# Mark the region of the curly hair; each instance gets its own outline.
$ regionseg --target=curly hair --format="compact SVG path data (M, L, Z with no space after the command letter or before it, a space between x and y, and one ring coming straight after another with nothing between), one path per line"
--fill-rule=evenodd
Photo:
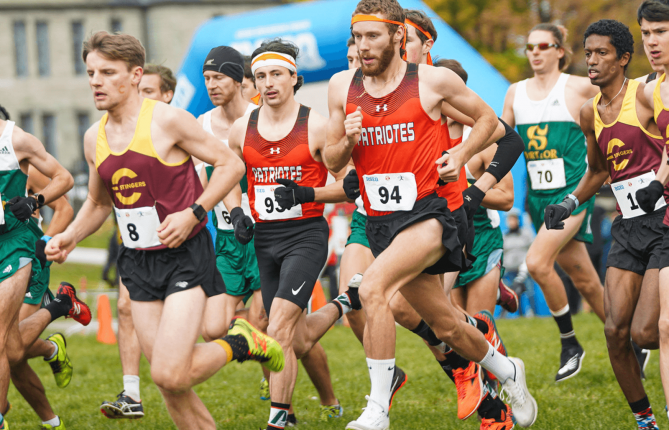
M276 52L289 55L296 59L299 54L299 48L292 42L278 38L264 41L259 47L255 49L252 55L252 59L264 52ZM304 83L304 79L301 75L297 77L297 82L294 86L294 92L295 94ZM296 72L290 71L290 74L292 75Z
M603 19L589 25L584 34L583 43L584 47L587 38L592 35L608 36L611 44L615 47L618 59L621 59L625 53L629 53L631 62L631 57L634 52L634 39L632 34L627 26L619 21L608 19ZM625 68L626 71L629 61Z

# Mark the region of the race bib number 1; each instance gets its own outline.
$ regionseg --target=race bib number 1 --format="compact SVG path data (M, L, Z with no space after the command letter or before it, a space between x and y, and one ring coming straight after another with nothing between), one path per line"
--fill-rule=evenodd
M561 157L556 159L552 159L529 161L527 164L527 168L531 183L532 190L548 190L566 187L566 179L564 165L564 161Z
M369 200L371 208L377 211L408 211L412 209L417 198L417 187L414 173L389 173L387 174L363 175L365 191Z
M652 181L655 179L655 173L652 171L636 177L610 184L621 211L623 218L633 218L646 214L636 202L636 191L647 186ZM655 204L655 211L667 205L662 195Z
M115 212L124 246L128 248L150 248L160 246L161 243L158 237L157 229L160 225L160 221L155 207L140 207L142 208L124 209L119 209L115 208Z
M301 203L288 209L282 209L277 203L274 197L274 190L279 187L283 187L283 185L273 185L261 186L257 185L254 187L255 191L255 209L260 219L270 221L297 218L302 217L302 210Z

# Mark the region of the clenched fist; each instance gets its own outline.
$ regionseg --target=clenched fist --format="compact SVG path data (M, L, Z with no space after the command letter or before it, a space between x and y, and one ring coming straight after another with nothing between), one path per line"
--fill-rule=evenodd
M362 122L363 118L362 109L359 105L355 111L347 115L344 123L347 137L350 146L353 146L357 144L361 136L362 128Z

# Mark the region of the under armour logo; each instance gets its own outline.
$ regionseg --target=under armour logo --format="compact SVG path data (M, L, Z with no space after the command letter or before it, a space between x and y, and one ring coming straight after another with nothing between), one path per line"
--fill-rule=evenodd
M380 112L381 109L383 109L383 111L387 111L387 104L384 104L382 108L380 105L377 105L376 108L376 112Z
M280 152L280 148L270 148L270 154L276 154L274 153L279 154Z

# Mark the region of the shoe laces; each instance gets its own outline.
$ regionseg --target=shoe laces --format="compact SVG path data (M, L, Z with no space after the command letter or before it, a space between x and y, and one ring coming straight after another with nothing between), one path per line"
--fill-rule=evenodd
M62 369L62 366L60 360L56 359L55 361L49 362L49 364L51 368L53 373L60 373Z
M381 404L373 399L368 395L366 395L365 398L368 402L366 407L363 408L363 412L358 421L365 420L369 422L373 422L377 420L379 415L386 416L387 412L386 411Z
M510 403L514 406L521 406L525 404L526 400L524 391L518 383L514 379L510 379L502 385L502 389L500 391L500 399L506 403ZM516 364L514 362L514 366L517 368Z
M466 372L466 369L457 369L453 371L453 376L454 376L458 399L465 399L467 391L467 386L466 382L472 379L476 376L476 372L469 376Z

